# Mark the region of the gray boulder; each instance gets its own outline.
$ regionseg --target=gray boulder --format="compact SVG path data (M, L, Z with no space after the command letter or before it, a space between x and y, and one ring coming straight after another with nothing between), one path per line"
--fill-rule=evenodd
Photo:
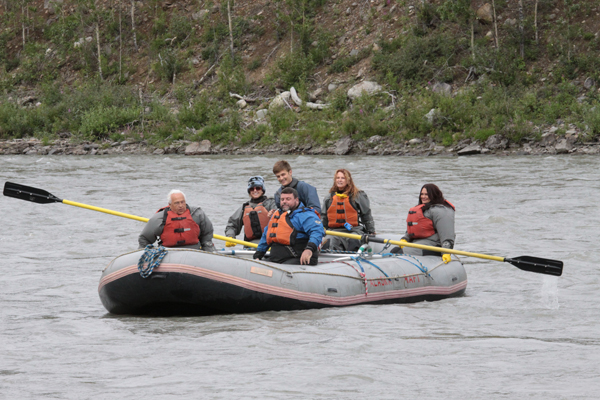
M476 15L479 20L486 22L492 22L493 20L493 9L491 4L487 3L486 3L476 11Z
M195 142L191 143L186 147L185 151L185 155L196 155L209 154L211 149L211 142L208 140L204 140L201 142Z
M338 140L335 145L334 154L339 155L345 155L349 153L351 149L352 143L352 139L349 137L345 137L343 138Z
M547 147L553 146L555 145L557 141L557 137L555 133L553 132L548 132L544 134L543 134L541 139L540 142L540 146Z
M259 120L264 120L266 117L268 113L268 110L266 109L260 109L256 111L256 118Z
M433 92L445 95L450 95L452 92L452 86L447 83L435 83L432 88Z
M567 138L563 138L558 141L558 142L555 147L557 154L563 154L567 153L571 150L573 149L573 145L572 141Z
M269 109L273 109L281 107L286 107L289 103L291 98L291 94L289 91L285 91L278 95L273 99L269 105Z
M360 97L364 94L371 95L378 92L382 90L381 86L375 82L371 81L364 81L349 89L347 93L348 97L353 100Z
M456 153L460 156L473 155L477 154L481 154L482 150L481 146L478 144L473 144L464 148Z
M499 135L496 134L489 137L488 138L484 144L485 148L492 150L499 149L504 149L506 148L508 144L508 140Z

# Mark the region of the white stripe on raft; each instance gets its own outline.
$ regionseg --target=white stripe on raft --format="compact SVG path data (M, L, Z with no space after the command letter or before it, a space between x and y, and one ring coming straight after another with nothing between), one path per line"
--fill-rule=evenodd
M169 272L184 273L238 286L247 289L263 293L297 300L337 306L357 304L361 303L426 295L442 295L447 296L465 289L467 285L467 280L449 287L428 286L409 289L393 290L382 292L371 292L367 295L363 294L343 297L336 297L293 290L255 282L249 280L218 272L197 267L178 264L163 263L153 271L157 272ZM99 285L98 292L109 283L129 275L139 273L137 265L133 265L119 270L102 278Z

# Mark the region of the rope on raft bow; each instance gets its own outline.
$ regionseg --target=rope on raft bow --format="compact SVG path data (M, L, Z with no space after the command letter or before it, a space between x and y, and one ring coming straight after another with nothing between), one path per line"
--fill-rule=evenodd
M145 247L144 252L140 258L138 262L138 269L142 278L146 278L152 274L154 268L158 267L168 252L163 245L159 245L156 249L151 243ZM143 265L147 262L147 266Z

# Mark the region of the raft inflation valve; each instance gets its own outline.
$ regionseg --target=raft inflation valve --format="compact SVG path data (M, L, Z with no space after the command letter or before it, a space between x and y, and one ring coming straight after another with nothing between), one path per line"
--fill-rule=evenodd
M363 244L359 249L357 252L360 257L367 258L371 258L373 253L372 254L372 249L370 245L366 244Z

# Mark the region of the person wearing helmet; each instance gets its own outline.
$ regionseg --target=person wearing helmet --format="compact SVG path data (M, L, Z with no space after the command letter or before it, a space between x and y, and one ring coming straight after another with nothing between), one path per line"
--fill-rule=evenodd
M262 176L254 176L249 179L247 189L250 199L232 214L228 221L225 231L225 236L235 238L244 229L244 240L259 243L260 239L269 219L268 215L270 210L277 210L274 199L266 197L264 180ZM237 244L227 241L225 247L231 247Z

